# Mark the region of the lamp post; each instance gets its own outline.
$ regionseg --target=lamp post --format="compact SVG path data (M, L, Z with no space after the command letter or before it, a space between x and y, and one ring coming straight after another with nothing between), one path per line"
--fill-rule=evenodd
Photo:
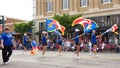
M2 34L4 31L4 26L6 18L4 16L0 16L0 24L2 24Z

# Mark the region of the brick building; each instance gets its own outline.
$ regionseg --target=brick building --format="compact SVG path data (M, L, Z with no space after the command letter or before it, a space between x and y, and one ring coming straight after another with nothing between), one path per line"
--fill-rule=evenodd
M17 19L13 18L7 17L6 16L5 27L9 27L10 28L10 32L14 32L14 29L13 31L14 27L14 23L27 22L24 20Z
M120 28L120 24L120 0L36 0L36 8L35 6L36 10L35 9L36 13L36 16L35 14L36 20L35 26L36 28L36 32L42 30L46 29L45 28L45 19L47 18L51 18L55 15L53 14L64 14L64 13L72 15L78 14L82 14L83 16L83 17L92 19L92 20L96 21L99 27L99 32L103 32L104 31L110 27L114 24L118 24ZM113 38L117 35L114 35L110 33L106 36L109 38L109 36L113 37ZM119 31L120 33L120 29L119 27ZM120 39L120 34L119 37Z

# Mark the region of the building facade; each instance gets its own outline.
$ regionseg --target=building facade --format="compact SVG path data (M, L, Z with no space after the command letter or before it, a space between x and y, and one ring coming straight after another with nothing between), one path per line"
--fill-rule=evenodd
M53 14L68 14L73 15L78 14L82 14L83 17L92 19L93 20L98 24L99 28L99 32L100 32L104 31L110 27L114 24L118 24L119 27L120 25L119 26L120 22L120 0L36 0L36 22L35 26L36 28L36 32L42 30L46 29L45 28L45 22L46 18L51 18L55 15ZM120 36L119 37L120 39Z
M14 32L14 23L16 23L27 22L24 20L22 20L14 18L6 17L6 20L4 25L6 26L4 27L9 27L10 28L10 32Z

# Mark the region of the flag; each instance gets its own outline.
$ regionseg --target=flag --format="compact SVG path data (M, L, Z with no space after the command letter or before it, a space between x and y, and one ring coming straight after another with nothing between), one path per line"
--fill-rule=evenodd
M38 48L36 47L37 48L33 48L30 53L32 54L30 55L34 55L38 52Z
M50 20L46 19L46 28L48 32L52 32L56 29L56 25L54 23L53 24L54 20Z
M57 20L53 20L55 21L53 22L56 26L56 29L60 30L62 34L63 35L64 35L65 29L65 27L61 25L60 24Z
M117 24L115 24L111 27L111 31L114 32L118 29L118 28Z
M51 19L53 20L47 20L46 23L46 28L48 32L51 32L56 30L56 29L61 31L62 35L64 35L65 27L61 25L60 24L57 20Z
M54 33L60 35L62 34L57 30L55 30Z
M118 35L120 33L117 32L113 32Z
M101 34L103 35L109 32L115 32L113 33L118 34L116 31L118 28L117 24L114 24L114 25L103 33Z
M76 19L75 19L72 24L72 26L73 26L80 23L80 22L84 20L84 18L80 17Z
M81 24L83 27L87 25L85 24L91 24L92 22L92 20L83 18L82 17L78 17L80 18L75 19L72 24L72 26L76 25L77 24Z
M93 20L91 24L86 24L84 27L84 33L88 33L97 28L98 26Z
M62 25L61 28L62 35L64 35L65 29L64 25L63 27Z
M84 33L87 33L97 28L98 26L95 22L89 19L85 19L85 18L80 17L76 19L75 19L72 24L73 27L74 25L78 24L82 25L84 29Z

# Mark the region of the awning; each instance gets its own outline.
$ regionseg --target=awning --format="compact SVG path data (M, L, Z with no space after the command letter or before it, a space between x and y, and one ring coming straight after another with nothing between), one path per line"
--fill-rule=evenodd
M75 32L75 29L79 29L81 33L82 31L83 33L83 29L80 27L73 27L69 29L68 32L71 33Z
M39 35L43 32L39 31L35 33L35 35Z
M35 35L39 35L42 34L43 31L48 31L44 29L42 30L40 30L35 33Z
M20 33L14 32L10 33L15 36L16 35L20 35Z

